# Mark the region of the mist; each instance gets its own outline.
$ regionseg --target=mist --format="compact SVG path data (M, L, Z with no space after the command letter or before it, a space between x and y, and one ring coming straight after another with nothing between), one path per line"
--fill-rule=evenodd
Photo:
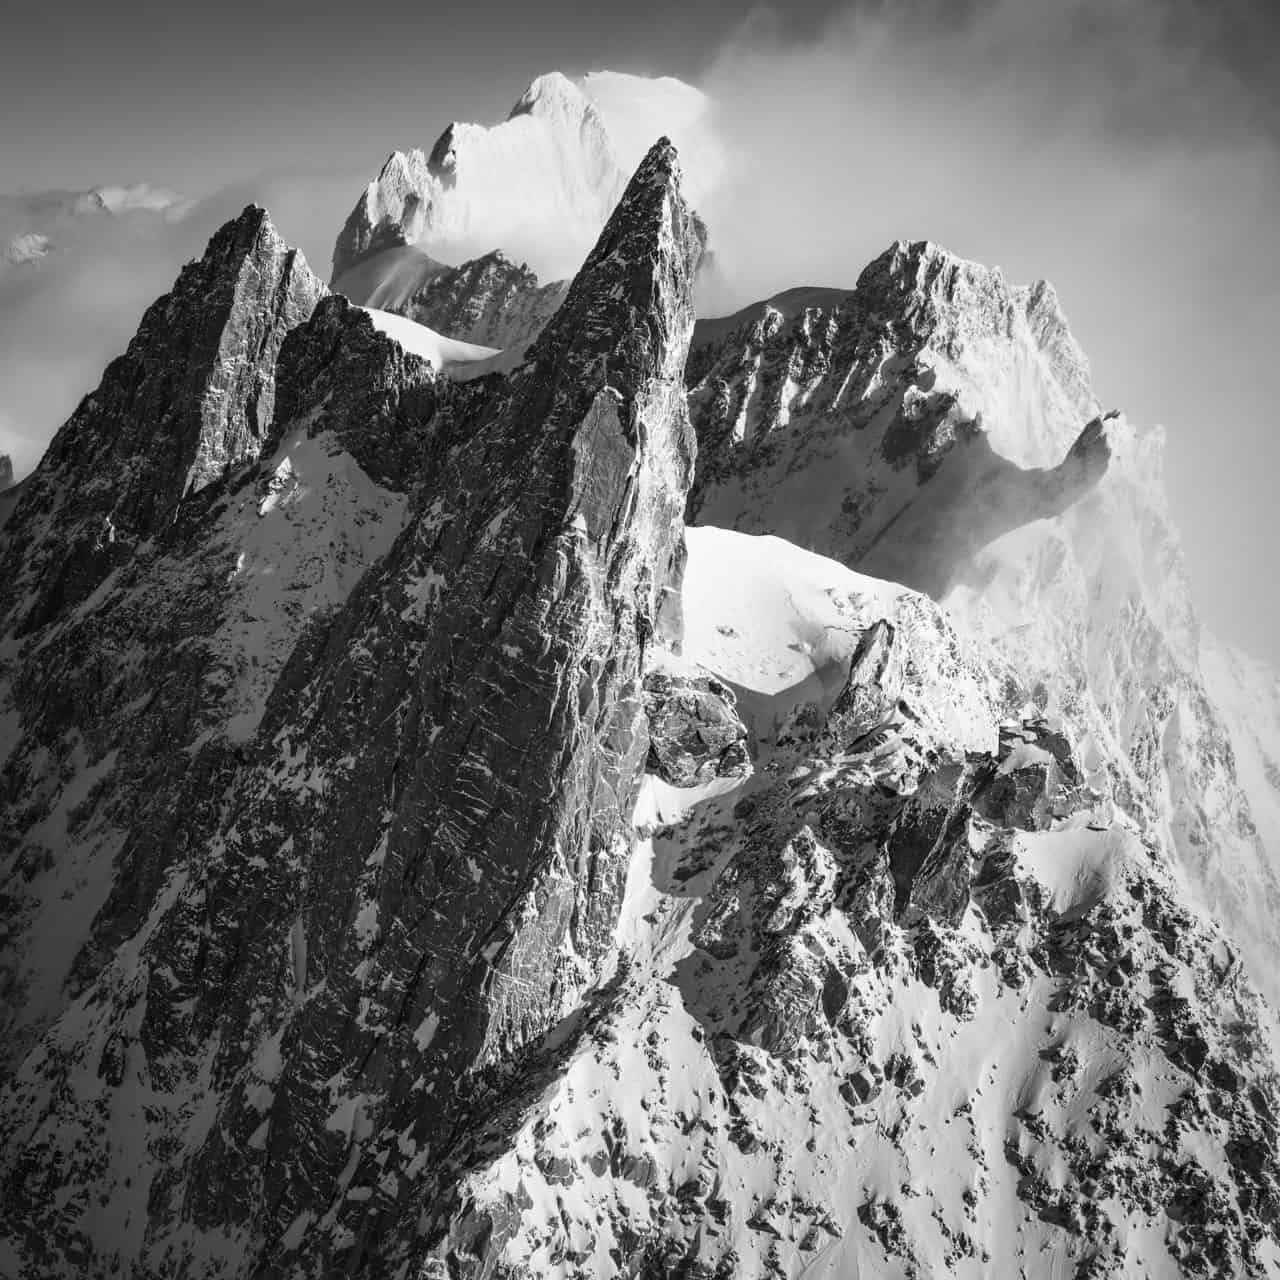
M1273 479L1280 466L1269 375L1280 324L1280 95L1272 83L1280 15L1237 0L1211 6L1194 0L905 0L855 5L820 19L760 8L721 41L696 74L664 66L655 50L643 72L683 71L716 103L714 127L728 153L727 175L701 203L726 283L707 309L723 312L795 284L853 286L864 265L897 238L928 238L967 258L1002 267L1013 282L1051 279L1091 364L1102 404L1168 429L1168 483L1203 616L1225 638L1280 663L1280 609L1270 585ZM271 171L203 195L180 222L94 219L76 244L32 267L0 272L0 452L11 452L19 476L33 467L49 438L131 337L146 306L169 288L182 263L198 256L215 228L252 200L266 205L282 233L327 280L332 240L377 163L358 168L345 150L332 167ZM381 155L394 146L428 145L465 106L432 90L419 110L390 112L385 134L364 143ZM334 117L295 122L305 154L352 105L333 93ZM554 65L538 52L493 93L494 101L513 102L526 79Z
M170 289L184 263L201 256L213 232L250 203L264 204L287 243L300 247L315 273L327 281L332 240L368 176L288 171L248 178L196 201L181 217L169 218L142 211L116 217L105 213L82 216L61 226L50 255L37 263L0 267L0 453L10 454L18 478L35 467L54 431L97 384L107 363L124 351L146 308Z
M780 15L759 11L720 50L701 83L717 104L716 124L732 153L732 178L705 210L730 287L718 303L724 311L799 283L851 287L863 266L896 239L930 239L967 258L1001 267L1014 282L1051 279L1091 364L1102 403L1169 430L1168 480L1203 616L1227 638L1274 660L1280 659L1280 607L1271 588L1273 478L1280 464L1269 375L1280 327L1280 180L1276 96L1270 80L1280 20L1239 4L1009 0L963 5L913 1L841 12L811 39L795 42Z

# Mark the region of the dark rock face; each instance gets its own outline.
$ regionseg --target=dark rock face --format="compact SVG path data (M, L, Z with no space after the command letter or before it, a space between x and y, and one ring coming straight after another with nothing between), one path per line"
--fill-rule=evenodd
M312 436L323 426L374 481L396 492L410 492L421 482L424 463L438 456L483 397L486 389L463 390L433 376L428 364L379 331L365 312L336 295L323 298L309 324L293 331L282 346L279 364L276 420L268 442L274 448L293 424L304 423Z
M356 303L402 315L457 340L500 349L522 348L536 337L564 300L570 283L567 279L540 286L537 276L526 265L516 264L501 249L457 266L446 265L409 246L395 246L372 255L335 279L333 288Z
M5 576L0 582L0 618L20 632L45 624L82 600L138 545L167 531L183 498L199 492L237 466L258 458L274 415L275 365L284 336L308 317L325 290L297 251L284 245L263 209L251 207L214 237L202 259L183 270L172 292L149 308L126 354L109 365L100 384L55 436L4 530Z
M649 770L676 787L690 787L706 783L717 777L746 777L751 767L746 745L747 730L738 716L736 698L731 689L722 682L707 676L684 677L658 671L644 677L644 701L649 724Z
M440 406L430 365L405 353L341 299L330 299L282 344L278 366L278 416L260 447L281 457L243 466L228 480L183 499L167 527L139 546L118 545L118 558L89 601L34 626L21 594L21 565L6 558L10 645L0 672L0 697L22 728L0 767L0 852L6 871L0 914L4 943L0 977L5 994L3 1063L19 1062L35 1038L101 973L116 948L142 926L162 885L205 836L262 715L268 692L309 622L339 605L400 528L412 475L406 473L405 441L421 449L464 396ZM61 524L21 504L6 532L36 563L59 564L65 541ZM356 470L356 457L382 484L351 485L343 471ZM31 479L40 490L57 493L55 478L42 469ZM74 912L61 905L70 886L80 886ZM106 418L97 425L108 437L127 426Z
M564 280L540 286L537 276L526 266L514 263L500 250L433 276L402 305L392 309L439 332L464 341L502 349L520 346L534 339L562 304L570 283Z
M0 454L0 492L9 489L13 484L14 471L12 461L8 455Z
M1046 830L1053 821L1087 806L1081 774L1065 736L1041 721L1028 721L1016 726L1001 725L998 762L980 784L974 799L975 811L999 825L1026 830Z
M887 620L879 620L863 634L855 651L846 683L826 720L825 738L835 751L857 750L866 744L869 737L888 726L896 709L901 683L900 664L893 661L901 655L894 649L895 630Z
M974 852L970 823L972 811L967 798L972 785L970 772L958 763L943 766L921 779L919 786L889 827L886 849L888 869L894 885L895 918L908 924L927 918L955 928L959 924L970 902L971 861Z
M44 818L21 797L42 761L37 740L94 735L85 755L101 779L69 830L112 833L96 854L115 867L74 967L74 984L32 1029L54 1028L6 1073L2 1116L4 1205L34 1266L56 1268L75 1255L163 1274L196 1264L221 1274L392 1272L429 1248L432 1215L447 1212L451 1158L479 1110L493 1111L516 1064L533 1072L541 1038L609 976L634 795L647 756L641 664L679 548L694 451L681 390L700 237L679 193L675 153L665 142L652 150L519 376L448 389L341 299L328 300L281 351L276 419L260 425L278 457L188 507L164 558L127 561L134 591L114 593L71 622L43 625L68 679L107 633L155 651L156 719L186 751L130 750L142 675L105 669L105 691L83 701L34 694L34 667L15 670L16 701L34 748L6 767L5 791L30 839ZM212 554L247 501L264 521L307 492L290 467L349 464L377 490L337 526L367 532L371 500L389 542L351 586L308 598L273 647L259 719L232 734L221 695L193 678L235 592L236 564ZM89 1220L83 1201L55 1202L48 1189L61 1180L142 1197L116 1225ZM157 1103L131 1119L133 1157L115 1159L115 1093L145 1077ZM6 962L45 895L6 900ZM89 1058L96 1084L71 1107L55 1101ZM11 990L30 993L44 978L28 973ZM286 511L282 536L306 539ZM188 411L180 389L168 417ZM172 724L185 689L184 729Z

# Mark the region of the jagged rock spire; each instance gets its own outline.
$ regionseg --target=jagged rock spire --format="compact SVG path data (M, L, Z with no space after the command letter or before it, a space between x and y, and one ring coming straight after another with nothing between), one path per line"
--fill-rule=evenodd
M17 609L32 627L86 596L130 548L167 530L180 502L260 452L272 418L277 354L286 334L309 316L325 290L298 251L285 245L264 209L251 205L214 235L201 259L184 268L171 292L149 307L126 353L109 365L98 388L86 398L54 438L6 528L5 577L0 580L0 616Z
M292 812L275 784L259 800L250 779L248 809L227 840L256 862L265 798L295 837L295 857L276 864L278 908L263 937L283 936L301 911L311 954L330 956L326 991L296 1016L288 1004L276 1006L286 1058L263 1172L279 1233L308 1205L333 1200L336 1227L284 1247L322 1271L349 1225L334 1178L346 1160L326 1133L322 1082L340 1074L370 1097L370 1132L408 1131L436 1179L446 1135L465 1129L479 1098L477 1072L498 1082L583 993L608 973L629 845L631 809L645 755L640 664L676 555L693 455L680 384L692 319L690 288L701 244L681 196L674 150L664 143L649 154L522 373L418 494L424 514L329 631L322 653L309 653L283 684L306 681L306 698L283 697L263 736L274 744L304 732L314 764L353 760L323 799ZM388 1254L387 1232L412 1251L421 1200L395 1197L362 1223L356 1263ZM407 1167L409 1144L362 1144L354 1177L384 1179ZM394 993L395 1020L359 1015L367 990ZM202 1160L195 1175L202 1196L225 1183L226 1168ZM262 888L227 880L227 923L237 897ZM264 756L262 777L276 777L278 746ZM380 654L376 672L362 658L372 645ZM434 1100L429 1113L417 1101L425 1088Z
M400 535L344 601L319 614L273 685L257 732L236 746L194 743L191 762L152 776L145 805L120 792L126 850L77 975L93 1017L55 1027L4 1113L40 1115L82 1053L106 1054L94 1094L63 1113L57 1136L5 1139L12 1158L78 1178L102 1139L103 1106L131 1062L161 1063L170 1091L134 1135L147 1157L129 1176L149 1180L150 1228L127 1242L100 1224L90 1247L105 1257L123 1249L140 1269L179 1269L212 1239L239 1239L228 1273L391 1269L428 1247L420 1229L431 1186L446 1201L448 1155L547 1031L612 972L616 921L632 836L631 812L646 754L641 666L678 553L694 448L682 392L699 227L681 197L675 151L664 142L647 156L558 313L514 377L449 390L337 298L290 338L281 361L281 431L325 430L357 449L342 421L365 422L380 456L362 458L382 483L412 490L412 514ZM42 1218L44 1262L61 1257L59 1240L86 1240L76 1208L23 1194L22 1213ZM203 625L176 592L166 632ZM198 1135L186 1129L190 1108L209 1107L218 1120ZM347 1192L366 1183L383 1187L375 1205ZM209 548L192 533L189 553L202 565ZM62 1051L80 1033L94 1044Z

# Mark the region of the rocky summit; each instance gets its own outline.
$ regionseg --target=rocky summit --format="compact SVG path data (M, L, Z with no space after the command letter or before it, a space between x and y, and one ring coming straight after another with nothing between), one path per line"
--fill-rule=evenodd
M1280 1035L1275 1016L1280 682L1201 632L1162 490L1159 437L1100 405L1057 296L919 241L892 244L850 288L795 288L724 317L694 317L694 285L707 241L670 141L653 144L629 178L588 91L556 75L537 80L502 126L454 126L429 156L394 157L342 231L331 292L255 206L224 227L158 302L0 514L0 1276L453 1279L626 1277L1280 1276ZM534 212L573 207L573 275L542 284L514 237L446 262L449 228L516 226L494 194L525 164L552 183ZM701 97L672 81L653 94L698 119ZM614 107L635 78L586 79Z

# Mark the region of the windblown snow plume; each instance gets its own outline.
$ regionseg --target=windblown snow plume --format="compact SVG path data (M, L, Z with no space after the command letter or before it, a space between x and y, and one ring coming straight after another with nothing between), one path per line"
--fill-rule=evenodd
M256 204L226 223L156 302L26 479L0 495L0 1265L5 1276L397 1276L419 1280L1071 1276L1280 1277L1280 969L1280 680L1202 632L1164 486L1163 437L1103 402L1055 287L896 234L848 279L823 273L695 323L695 296L732 277L696 204L734 174L707 99L686 84L599 73L538 78L501 125L452 125L430 152L395 153L338 236L332 292ZM835 126L823 118L753 176L786 230L788 165ZM58 250L28 239L5 270L36 279ZM895 161L941 219L948 202L899 144ZM646 137L659 117L688 142L689 189L673 142ZM786 61L765 109L790 114ZM894 49L896 9L869 20ZM953 19L989 32L994 8Z

